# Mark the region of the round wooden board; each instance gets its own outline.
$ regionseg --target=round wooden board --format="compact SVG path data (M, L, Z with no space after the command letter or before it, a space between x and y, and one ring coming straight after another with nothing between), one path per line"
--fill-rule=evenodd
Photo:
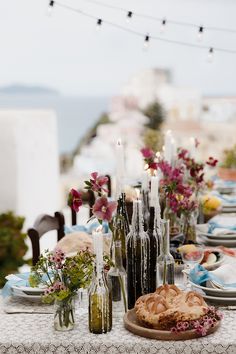
M184 331L186 332L181 332L177 334L173 333L170 331L157 330L144 327L140 325L137 319L136 314L134 309L132 309L127 312L124 316L124 325L126 329L136 335L148 338L160 340L187 340L201 337L201 335L197 334L194 330ZM220 325L220 320L214 327L210 328L206 335L208 335L213 333L218 329Z

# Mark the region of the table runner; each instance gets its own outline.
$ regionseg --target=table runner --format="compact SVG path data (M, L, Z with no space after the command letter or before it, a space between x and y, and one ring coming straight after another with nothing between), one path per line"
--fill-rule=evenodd
M236 311L224 311L224 318L221 327L215 334L195 340L181 341L176 342L151 340L136 336L124 329L122 319L114 319L113 329L110 333L101 335L96 335L89 333L87 314L82 315L76 314L76 325L74 330L69 332L56 332L53 328L53 314L7 314L3 312L3 306L1 302L0 307L0 353L9 353L13 354L20 353L58 354L71 353L94 354L136 353L149 354L159 353L164 354L217 353L236 353Z

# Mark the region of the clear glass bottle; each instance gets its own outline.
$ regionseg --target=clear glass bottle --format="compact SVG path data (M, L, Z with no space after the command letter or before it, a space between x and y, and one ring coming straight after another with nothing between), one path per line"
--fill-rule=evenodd
M181 222L182 232L185 238L184 239L184 244L195 243L196 243L196 230L197 218L195 213L194 212L191 212L187 213L182 213L181 216Z
M142 204L141 200L138 199L133 201L133 208L132 225L131 230L127 238L127 282L128 304L128 309L132 309L134 306L136 301L140 296L149 292L149 280L148 282L149 270L150 244L149 237L144 230L143 225Z
M170 237L178 235L180 232L180 221L177 215L177 213L172 210L169 205L168 200L166 202L166 206L163 213L163 219L165 220L169 220L170 236Z
M113 318L123 314L127 311L127 293L126 289L127 285L127 275L125 270L123 266L122 257L121 240L115 240L113 246L112 255L112 259L113 265L108 272L107 276L108 278L108 284L112 294L112 304Z
M162 233L161 237L160 254L157 259L157 286L163 285L164 284L174 284L174 270L175 262L173 257L170 253L169 227L169 220L161 220L161 229Z
M106 333L110 331L112 327L112 303L111 292L108 286L106 278L104 274L103 265L103 257L102 246L103 238L102 241L99 240L99 247L95 247L96 246L94 243L95 254L96 252L96 265L95 263L93 278L89 290L89 329L91 333L99 334ZM98 238L99 235L95 235L93 239Z
M55 330L60 331L68 331L73 329L74 328L75 320L75 306L74 297L70 297L70 298L62 300L55 301L54 306L54 326Z

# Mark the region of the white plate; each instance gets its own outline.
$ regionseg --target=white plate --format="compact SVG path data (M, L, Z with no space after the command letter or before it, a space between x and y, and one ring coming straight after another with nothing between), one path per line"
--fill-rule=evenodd
M228 240L235 240L236 242L236 233L232 234L220 234L216 235L208 233L199 233L200 237L201 235L206 237L210 239L214 239L217 240L215 239Z
M207 295L215 297L226 298L231 298L235 297L235 301L236 299L236 289L223 290L219 289L211 288L204 287L200 285L194 283L189 280L190 284L195 288L199 289L202 291Z
M221 304L228 305L236 305L236 297L230 298L232 297L219 297L204 295L202 293L202 297L206 300L210 300L209 301Z
M203 240L204 244L206 244L210 246L219 246L232 247L236 247L236 239L232 240L218 239L211 239L207 237L202 235L201 237L199 234L199 237Z
M40 288L27 287L23 286L12 285L11 288L14 290L12 291L23 292L24 294L33 295L42 295L44 293L44 289Z

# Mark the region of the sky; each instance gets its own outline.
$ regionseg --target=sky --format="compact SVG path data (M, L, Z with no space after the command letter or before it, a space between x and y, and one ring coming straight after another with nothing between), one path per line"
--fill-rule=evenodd
M173 83L175 86L195 88L207 95L236 95L236 54L232 55L216 52L212 63L207 62L207 50L189 48L157 41L151 41L149 51L143 51L143 37L137 37L104 24L98 34L95 28L95 21L80 15L55 6L52 16L47 16L48 0L0 0L0 41L1 45L0 66L0 86L18 83L29 85L41 85L55 88L65 95L86 96L110 96L118 94L130 76L146 68L163 68L171 70ZM236 29L235 19L236 7L236 0L101 0L101 1L137 12L167 18L167 25L163 38L182 40L197 44L197 29L176 26L168 24L168 19L197 23L204 26L226 27ZM147 19L134 18L128 25L125 19L125 13L93 4L86 0L57 0L63 3L87 12L97 17L131 28L140 32L158 36L160 32L160 23ZM202 44L236 50L236 34L207 31L204 36Z

